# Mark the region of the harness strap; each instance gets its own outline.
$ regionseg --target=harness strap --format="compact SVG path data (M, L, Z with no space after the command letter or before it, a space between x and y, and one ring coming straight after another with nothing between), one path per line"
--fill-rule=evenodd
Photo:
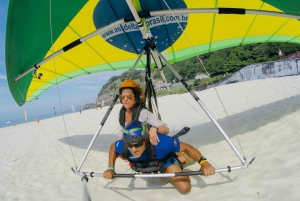
M177 158L177 156L175 152L170 152L165 158L159 159L151 158L153 159L148 159L141 161L130 161L129 166L130 164L131 168L134 172L151 173L156 173L160 172L161 173L165 172L165 166L168 160L169 162L169 159L172 164L177 164L175 160L177 160L180 167L183 169L183 166L181 162Z
M147 108L144 103L139 103L135 105L132 112L132 121L135 121L139 119L140 113L142 109L147 109ZM122 106L121 110L120 108L119 121L120 124L124 129L125 125L125 112L126 110L124 106Z

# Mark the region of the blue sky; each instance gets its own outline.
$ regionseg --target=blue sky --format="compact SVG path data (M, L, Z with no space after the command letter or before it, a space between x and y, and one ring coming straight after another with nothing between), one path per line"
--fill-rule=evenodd
M27 103L21 107L18 106L10 93L6 77L5 54L5 36L8 0L1 0L0 3L0 114L0 121L8 121L10 120L24 117L24 110L26 110L28 116L34 116L51 113L53 112L53 107L55 107L56 111L60 111L60 105L62 105L62 111L70 110L72 104L75 108L81 105L94 102L101 88L111 76L119 75L124 71L114 71L82 76L59 84L58 88L55 86L44 92L37 100Z

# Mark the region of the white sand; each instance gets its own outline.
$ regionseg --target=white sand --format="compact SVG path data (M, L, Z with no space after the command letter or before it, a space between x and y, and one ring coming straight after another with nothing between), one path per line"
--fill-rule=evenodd
M300 76L292 76L232 84L216 88L226 109L231 122L235 127L231 126L214 89L198 92L197 94L238 148L240 143L248 162L256 155L255 161L247 169L235 171L228 173L219 173L210 177L191 176L192 188L190 194L182 195L165 179L129 179L121 178L111 181L100 178L91 178L88 183L91 196L93 200L169 200L175 201L180 200L299 200L300 196L300 103L300 98L297 94L300 89ZM69 167L75 167L73 157L78 165L83 155L98 127L108 107L97 110L83 111L82 114L76 113L50 119L43 120L38 124L34 122L0 129L0 165L1 169L0 184L0 200L7 201L16 200L41 201L60 200L73 201L82 199L82 187L81 178L71 171ZM191 132L179 139L191 144L200 150L216 168L224 168L228 166L237 166L241 164L239 160L222 136L210 121L195 100L188 94L167 96L159 98L159 107L163 120L167 122L172 131L171 136L186 125L191 128ZM90 154L81 171L102 173L107 167L108 150L111 143L116 138L117 118L120 105L116 105L104 126ZM116 173L130 172L128 164L118 159ZM193 164L186 167L186 171L199 169L199 165ZM72 152L68 144L67 133L71 144Z

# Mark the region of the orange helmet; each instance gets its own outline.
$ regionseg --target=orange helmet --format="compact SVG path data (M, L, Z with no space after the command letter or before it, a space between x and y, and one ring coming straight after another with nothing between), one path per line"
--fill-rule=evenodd
M129 87L136 88L140 88L140 85L136 82L133 80L124 80L126 81L122 82L119 88L121 89L122 88Z
M122 94L122 90L125 88L131 88L134 94L135 98L135 102L137 103L141 102L145 102L145 97L143 97L143 90L137 82L133 80L125 80L124 83L123 81L119 87L119 92L120 96ZM120 100L122 103L121 99Z

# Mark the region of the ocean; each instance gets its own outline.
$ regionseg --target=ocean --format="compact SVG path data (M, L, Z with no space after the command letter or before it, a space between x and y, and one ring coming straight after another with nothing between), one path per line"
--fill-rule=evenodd
M41 120L50 118L62 115L60 114L56 114L56 115L53 113L49 113L51 114L46 114L34 116L29 116L27 117L27 121L25 121L25 118L13 119L8 119L4 121L0 121L0 128L12 126L20 124L22 124L30 122L36 121L36 118L37 119ZM70 110L62 112L65 114L68 114L74 112L71 110Z

